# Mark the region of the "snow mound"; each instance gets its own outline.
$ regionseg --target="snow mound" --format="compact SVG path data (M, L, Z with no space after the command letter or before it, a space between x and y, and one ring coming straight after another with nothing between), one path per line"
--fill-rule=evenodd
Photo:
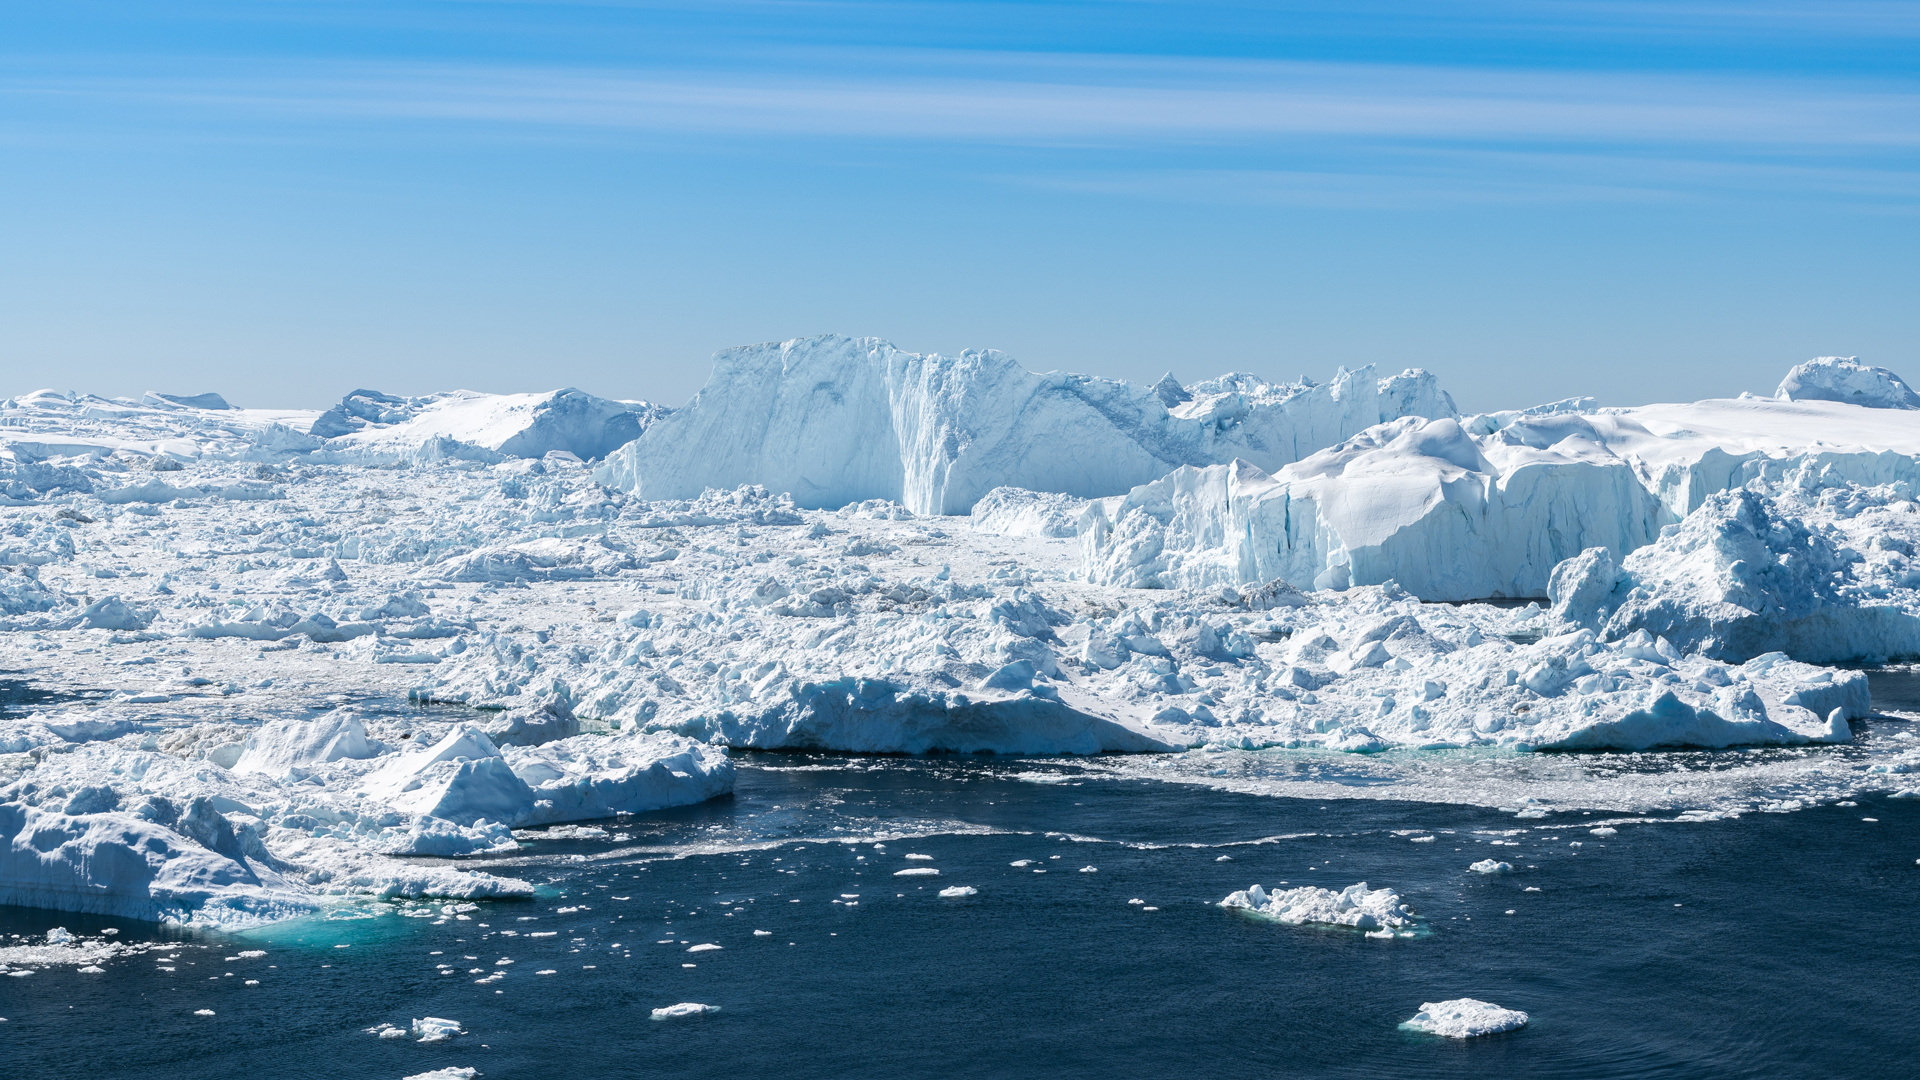
M1837 401L1871 408L1920 409L1920 396L1903 380L1889 369L1857 363L1857 357L1820 357L1792 368L1776 390L1776 399L1792 401Z
M664 410L650 404L612 401L569 388L545 393L500 395L458 391L408 399L369 390L356 390L311 423L310 434L326 442L316 453L319 460L372 464L448 459L496 462L512 458L541 458L558 451L583 461L599 459L640 435Z
M968 351L956 357L907 353L880 339L826 336L732 349L717 355L711 380L686 407L659 419L640 439L610 456L595 478L651 500L695 498L702 490L754 483L789 493L803 507L835 507L871 499L897 500L916 514L964 514L991 489L1006 485L1083 497L1117 494L1181 465L1202 465L1244 457L1273 469L1381 421L1409 414L1453 415L1453 404L1424 371L1379 379L1370 368L1341 373L1326 386L1278 386L1240 375L1185 391L1165 380L1155 389L1080 375L1030 373L1004 353Z
M240 756L232 767L234 773L258 773L279 779L304 777L313 766L342 759L364 759L374 757L383 749L370 740L362 721L353 715L336 711L313 720L281 719L270 721L246 740Z
M970 510L970 525L976 530L1003 536L1069 538L1077 535L1078 519L1090 504L1085 500L1053 492L1039 492L1004 486L989 490Z
M1307 886L1268 893L1260 884L1229 894L1218 906L1289 924L1314 924L1349 927L1370 931L1407 929L1416 925L1413 911L1392 889L1369 890L1365 882L1337 891Z
M1423 1003L1420 1012L1400 1026L1404 1029L1454 1038L1467 1038L1514 1030L1526 1025L1529 1020L1528 1013L1503 1008L1477 999L1461 998L1437 1003Z

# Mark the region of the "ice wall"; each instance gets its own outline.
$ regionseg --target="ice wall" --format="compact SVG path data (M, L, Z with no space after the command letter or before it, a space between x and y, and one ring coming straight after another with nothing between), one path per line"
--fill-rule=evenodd
M1272 470L1384 420L1410 415L1453 416L1453 404L1429 374L1416 369L1382 380L1369 368L1342 373L1325 385L1280 386L1239 374L1185 388L1167 378L1152 388L1076 374L1029 372L1004 353L969 351L954 357L904 352L879 339L827 336L733 349L717 356L712 378L687 407L657 421L641 438L610 456L595 478L650 499L683 499L751 483L790 493L804 507L834 507L869 499L898 500L916 513L963 514L993 487L1011 486L1083 497L1114 495L1184 465L1206 465L1243 458Z
M1833 402L1794 402L1748 398L1581 413L1550 406L1533 413L1432 420L1409 417L1379 425L1270 475L1248 463L1184 469L1092 506L1078 518L1087 581L1139 587L1202 588L1282 579L1299 588L1340 588L1393 581L1428 601L1543 596L1555 564L1597 546L1617 561L1652 542L1716 494L1753 482L1876 485L1920 483L1920 429L1909 413Z

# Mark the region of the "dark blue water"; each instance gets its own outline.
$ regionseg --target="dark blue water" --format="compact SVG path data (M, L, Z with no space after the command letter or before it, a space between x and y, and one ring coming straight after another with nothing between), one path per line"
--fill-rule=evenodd
M481 907L464 923L389 916L280 926L240 939L186 934L168 952L117 961L101 976L54 969L0 983L0 1075L31 1078L398 1077L447 1066L474 1066L487 1078L784 1077L1808 1077L1909 1075L1920 1046L1920 952L1908 924L1920 870L1920 805L1896 799L1707 823L1621 824L1615 837L1588 834L1601 815L1559 814L1534 822L1462 807L1359 801L1325 803L1234 795L1193 787L1081 777L1072 764L749 757L733 800L616 825L627 841L546 841L495 867L550 885L551 898ZM1344 886L1362 880L1401 891L1433 932L1408 941L1256 922L1213 906L1229 891L1256 882ZM1473 996L1533 1014L1524 1031L1461 1042L1399 1031L1424 1001ZM132 923L12 909L0 914L5 934L122 926L131 939L158 932ZM362 1029L431 1015L461 1020L468 1033L439 1044L379 1040ZM649 1010L687 1000L722 1006L707 1017L652 1022ZM817 838L926 831L876 850ZM1483 878L1465 866L1490 854L1515 864L1515 874ZM1432 843L1410 843L1403 829L1456 830ZM940 868L939 878L893 877L913 864ZM938 899L937 888L975 885L972 898ZM1022 782L1017 772L1054 774L1066 783ZM248 946L269 951L261 960L225 960ZM509 974L477 986L472 968Z

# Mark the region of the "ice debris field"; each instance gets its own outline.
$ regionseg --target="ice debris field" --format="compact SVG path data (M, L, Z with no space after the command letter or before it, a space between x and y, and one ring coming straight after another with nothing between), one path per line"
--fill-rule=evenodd
M1604 409L1583 398L1507 412L1462 416L1431 373L1358 370L1286 385L1239 373L1188 386L1033 373L999 352L915 355L874 339L818 337L723 352L708 386L682 408L581 393L393 395L358 389L324 412L237 407L215 393L151 393L136 401L45 389L0 401L0 674L12 703L0 721L0 902L196 925L256 924L367 896L412 902L423 917L450 918L449 901L528 895L532 886L444 858L512 850L516 831L698 803L732 790L735 750L1132 755L1168 762L1250 752L1420 763L1465 750L1492 769L1566 750L1596 762L1648 749L1847 745L1873 708L1862 667L1920 659L1920 397L1890 371L1835 357L1795 366L1774 395ZM1389 889L1244 891L1226 903L1263 918L1411 934L1412 916ZM1920 746L1898 728L1847 783L1905 794ZM1426 1006L1418 1022L1444 1034L1500 1029L1514 1014L1465 999ZM1451 792L1544 818L1554 788Z

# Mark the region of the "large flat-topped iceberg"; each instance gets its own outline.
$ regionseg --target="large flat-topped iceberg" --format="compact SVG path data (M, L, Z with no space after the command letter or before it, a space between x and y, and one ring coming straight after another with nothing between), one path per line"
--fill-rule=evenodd
M907 353L880 339L826 336L739 348L718 354L710 381L688 406L658 421L641 438L611 456L596 478L649 499L691 499L707 489L756 484L791 495L802 507L834 507L871 499L897 500L916 513L963 514L987 491L1005 485L1085 497L1117 494L1184 465L1205 465L1242 458L1272 470L1380 422L1406 416L1453 416L1452 402L1425 371L1412 370L1382 380L1369 368L1341 373L1326 385L1279 385L1241 374L1183 388L1169 378L1151 387L1069 373L1032 373L1004 353L967 351L957 356Z
M1248 463L1178 470L1122 496L1093 503L1078 516L1088 581L1129 586L1200 588L1283 579L1300 588L1336 588L1393 581L1428 601L1543 596L1554 566L1590 547L1604 547L1617 560L1653 541L1716 493L1753 482L1876 485L1920 483L1920 427L1908 412L1823 401L1803 402L1742 398L1583 413L1560 411L1434 420L1410 417L1382 424L1271 474Z

